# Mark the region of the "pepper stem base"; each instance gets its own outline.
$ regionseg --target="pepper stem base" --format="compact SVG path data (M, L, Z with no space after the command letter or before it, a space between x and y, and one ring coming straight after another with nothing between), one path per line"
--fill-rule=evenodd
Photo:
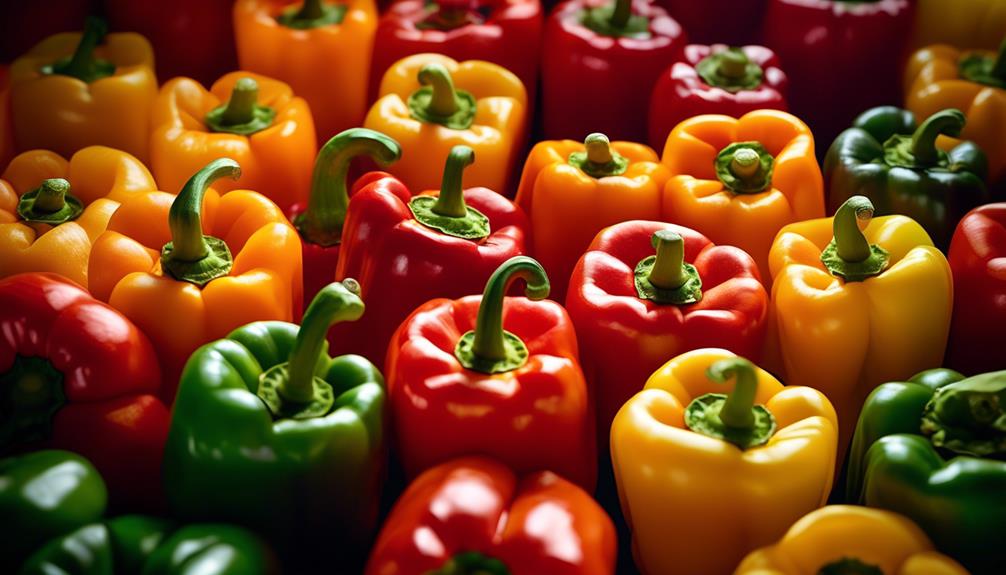
M335 398L332 386L320 378L314 377L312 381L313 385L313 400L306 402L299 402L284 398L282 388L289 379L289 363L284 363L272 367L261 375L256 395L261 399L276 420L281 419L306 420L325 416L331 411Z

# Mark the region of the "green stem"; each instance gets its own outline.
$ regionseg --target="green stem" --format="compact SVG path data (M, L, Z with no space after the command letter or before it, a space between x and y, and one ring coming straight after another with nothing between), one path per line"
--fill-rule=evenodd
M838 257L847 262L862 262L871 256L871 246L860 227L860 220L867 222L872 218L874 211L873 203L865 196L852 196L836 211L833 221L833 231Z
M775 416L763 405L755 405L758 381L755 366L749 361L740 357L733 357L714 362L706 371L709 380L725 384L732 378L736 379L731 393L708 393L693 399L687 407L684 416L686 426L694 432L729 442L743 450L763 445L770 440L776 428Z
M670 230L659 230L652 236L652 243L656 250L656 259L648 275L649 282L658 288L671 290L681 287L689 278L684 266L684 239L677 233Z
M106 60L101 60L95 57L94 52L98 45L100 45L107 33L107 25L104 20L91 16L86 19L84 31L73 55L70 59L53 64L52 73L74 77L87 83L114 74L114 65Z
M315 20L323 17L325 13L322 0L305 0L300 9L295 15L295 19L300 20Z
M226 177L236 180L241 177L241 168L237 162L228 158L221 158L211 162L190 178L172 204L169 211L169 225L172 237L173 259L183 261L198 261L208 254L209 249L202 231L201 213L203 200L206 190L215 180Z
M589 176L597 178L620 175L626 171L629 163L627 159L616 152L611 147L609 138L604 133L591 133L584 140L585 152L574 152L569 156L568 163L576 167Z
M632 14L632 0L615 0L615 2L610 21L610 26L614 29L621 29L625 28Z
M965 116L960 110L952 109L945 109L930 116L914 133L911 140L911 152L915 159L917 164L924 165L934 165L940 161L939 151L936 147L936 140L940 133L955 137L960 135L966 120Z
M474 162L474 150L467 146L459 145L453 147L450 152L445 167L439 196L432 208L433 212L442 216L459 218L467 215L467 209L464 198L462 184L464 169Z
M733 389L727 396L719 413L720 420L727 426L734 429L751 429L755 421L753 412L755 396L757 389L757 378L754 366L751 362L743 358L736 357L717 361L708 368L707 374L710 379L720 383L726 383L732 377L737 378Z
M227 125L235 125L249 123L254 117L255 106L258 102L259 86L253 78L244 77L239 79L234 86L230 97L221 115L222 122Z
M1006 38L1004 38L998 50L997 56L991 68L991 75L1005 82L1006 82Z
M432 88L432 94L427 109L433 115L440 117L449 117L456 113L459 107L456 92L450 72L441 63L431 63L423 66L419 72L418 79L421 84Z
M549 292L549 284L547 276L541 265L534 259L524 256L516 256L503 263L492 275L487 283L481 300L474 332L473 352L476 357L486 360L499 361L507 358L507 350L504 344L504 331L502 323L502 315L505 295L514 281L521 279L527 283L525 293L530 298L536 300L545 298Z
M599 133L591 133L585 138L584 143L587 155L587 160L594 164L601 165L606 165L614 159L610 148L610 140L605 134Z
M35 201L34 206L36 210L45 213L52 213L62 210L66 204L66 196L70 191L70 184L67 180L60 178L46 179L39 188Z
M742 180L748 180L757 175L760 169L761 159L757 151L751 148L741 148L736 151L733 156L730 163L730 172Z
M731 48L723 52L717 62L717 68L719 75L732 79L736 79L744 77L747 73L749 59L742 49L737 49Z

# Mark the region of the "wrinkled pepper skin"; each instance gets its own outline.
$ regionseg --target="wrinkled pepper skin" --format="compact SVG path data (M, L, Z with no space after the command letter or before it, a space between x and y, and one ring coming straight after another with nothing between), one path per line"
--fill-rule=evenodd
M497 573L491 562L501 562L507 573L514 575L554 574L559 575L613 575L617 543L614 525L602 508L582 489L548 470L521 477L504 465L484 457L469 457L449 461L428 470L418 477L396 503L379 536L367 566L366 575L422 575L461 564L464 556L478 555L487 573Z
M912 47L919 48L935 44L948 44L962 49L971 48L990 50L996 50L1003 38L1003 30L1006 30L1006 5L996 0L969 0L965 2L949 3L939 0L917 0Z
M864 566L870 566L892 575L968 575L967 571L952 559L934 550L932 542L919 527L901 515L881 510L845 505L830 505L812 512L797 521L777 543L753 552L744 559L734 573L738 575L799 575L803 573L824 572L815 570L835 567L853 560Z
M39 150L24 152L13 159L0 177L0 277L27 272L48 272L57 273L84 287L89 287L88 266L93 244L105 230L112 215L123 201L138 195L155 191L157 186L151 174L139 160L129 154L101 146L90 146L79 151L68 161L54 152ZM83 210L77 218L57 224L27 221L16 212L21 196L39 188L47 179L64 178L69 184L69 194L81 202Z
M691 430L685 423L685 409L694 399L709 393L737 393L709 379L706 370L721 360L739 360L733 353L720 349L702 349L679 355L655 372L643 389L622 406L611 428L611 453L622 509L632 531L634 555L641 572L651 575L729 573L748 552L777 540L800 517L824 504L830 491L836 458L837 421L834 410L825 396L812 388L785 386L757 366L751 371L754 404L763 405L775 417L776 429L763 445L741 449L727 441Z
M997 326L1006 325L1006 202L978 207L960 221L951 242L948 257L954 280L954 303L949 345L947 352L947 365L967 375L1006 369L1006 354L1002 353L1002 342L994 334Z

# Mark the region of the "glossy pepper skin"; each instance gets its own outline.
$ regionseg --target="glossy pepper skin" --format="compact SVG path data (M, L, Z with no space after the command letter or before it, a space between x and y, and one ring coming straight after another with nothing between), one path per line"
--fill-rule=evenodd
M54 274L21 274L0 280L0 385L0 393L5 409L0 431L0 454L47 447L78 452L94 463L110 487L114 506L151 509L161 504L160 477L161 457L170 418L169 410L156 396L161 386L161 375L154 349L146 336L117 311L91 297L84 289Z
M760 109L787 110L788 79L776 55L765 47L753 45L730 47L724 44L702 45L695 44L686 46L681 56L661 73L653 89L650 101L648 124L649 143L655 149L663 149L668 135L680 123L692 117L707 114L723 114L735 117Z
M317 146L312 114L305 100L295 96L287 84L259 75L246 72L232 72L218 79L208 91L190 78L176 78L165 84L153 106L150 152L152 170L161 189L175 194L194 173L210 162L221 157L230 157L242 165L242 177L236 181L218 183L215 189L221 193L236 189L253 189L272 200L283 210L306 200L310 184L310 175Z
M122 312L151 338L164 371L163 398L172 400L181 370L189 356L198 347L254 320L290 321L301 308L301 247L296 233L278 207L266 197L249 190L235 190L221 196L207 186L223 177L239 178L240 168L234 160L223 159L212 162L195 174L177 196L161 192L143 193L122 203L109 222L108 229L96 240L89 263L90 289L95 296Z
M240 69L258 73L284 81L292 87L295 93L307 100L314 118L319 143L346 129L360 125L367 111L367 81L377 22L377 11L373 0L353 0L338 4L317 0L308 0L300 4L286 0L238 0L233 7L234 29Z
M68 161L52 151L36 150L22 153L13 159L0 177L0 277L26 272L52 272L62 275L86 288L89 284L88 266L93 244L105 230L112 215L123 201L156 190L157 186L147 168L136 158L123 152L100 146L90 146L79 151ZM48 209L36 209L26 203L26 199L37 198L43 187L54 202ZM27 211L17 212L20 204Z
M764 279L770 280L768 261L770 247L779 230L788 224L824 216L823 181L815 155L814 137L806 124L791 114L773 110L758 110L744 115L737 119L721 115L698 116L682 122L671 132L664 147L662 163L666 166L671 176L664 187L663 206L669 220L696 230L718 243L738 246L755 258Z
M565 305L576 328L584 371L597 407L599 436L606 445L612 419L624 403L643 387L649 377L670 358L698 348L720 346L745 357L758 357L763 347L769 299L752 258L734 246L718 246L691 229L660 222L634 220L605 228L596 237L572 273ZM676 280L660 284L669 292L691 282L686 293L654 293L661 288L650 281L650 276L659 283L663 280L653 269L667 273L690 264ZM641 293L636 275L647 258L656 255L646 282L657 289Z
M89 145L102 145L125 151L145 162L147 158L151 106L157 94L157 83L153 68L154 56L149 42L139 34L128 32L104 35L105 25L99 20L89 19L84 33L61 33L47 38L13 63L10 70L11 105L15 142L18 150L48 149L67 157Z
M840 568L851 569L851 573L885 573L893 575L968 575L967 571L952 559L936 551L931 541L919 527L903 516L886 511L850 505L831 505L811 512L795 523L777 543L755 551L746 556L734 573L738 575L798 575L802 573L841 573Z
M0 459L0 514L4 517L3 536L0 540L0 568L12 573L32 551L49 539L61 535L100 518L105 512L108 494L103 478L86 458L71 452L56 450L42 450L19 456Z
M972 375L983 372L1006 369L1006 357L1002 352L1001 342L993 334L997 326L1006 323L1006 203L997 203L979 207L967 214L958 225L951 242L948 257L954 280L954 306L946 364L957 370Z
M1003 30L1006 30L1006 5L996 0L971 0L963 3L949 4L940 0L917 0L912 47L919 48L935 44L947 44L961 48L973 48L995 50L1003 39Z
M644 574L729 573L749 551L778 539L798 518L824 504L830 491L836 458L837 421L834 410L825 396L812 388L784 386L765 371L726 350L711 348L692 351L674 358L653 374L644 389L627 401L614 420L611 431L612 460L623 512L632 530L635 562ZM741 413L754 418L754 428L730 420L735 427L726 427L727 412L736 409L735 418ZM720 423L718 428L737 435L712 435L705 417ZM706 404L706 415L692 422L691 413ZM732 387L722 385L734 378ZM706 402L716 399L720 407Z
M484 573L580 575L614 575L617 539L612 521L587 492L552 472L544 471L522 476L497 461L482 457L468 457L449 461L428 470L419 476L399 499L386 521L368 562L366 575L424 575L428 573L467 573L481 567Z
M466 187L486 187L503 194L508 190L509 179L522 148L526 129L527 93L518 76L495 64L476 60L458 62L446 56L426 53L406 57L391 66L382 79L378 99L370 109L364 122L364 127L384 133L399 142L403 150L402 159L388 170L413 190L435 189L440 183L440 175L434 167L443 165L454 145L471 146L480 161L466 172L463 179Z
M706 0L699 2L688 0L659 0L658 4L665 8L687 32L691 41L702 43L724 42L737 46L755 42L760 31L759 27L765 8L766 0Z
M469 296L457 300L435 299L420 306L402 324L392 338L386 362L389 402L396 432L397 452L409 477L455 457L479 453L495 458L520 474L548 468L591 492L597 479L593 419L583 373L579 365L575 331L566 311L554 301L539 301L548 295L548 280L537 261L520 255L505 262L491 277L482 296ZM518 277L527 282L525 297L503 297Z
M662 70L681 53L687 42L681 26L662 8L646 0L619 0L608 3L594 4L579 0L571 0L558 5L547 19L542 54L542 101L543 135L546 139L583 138L589 130L602 132L614 139L641 142L647 138L646 116L651 92Z

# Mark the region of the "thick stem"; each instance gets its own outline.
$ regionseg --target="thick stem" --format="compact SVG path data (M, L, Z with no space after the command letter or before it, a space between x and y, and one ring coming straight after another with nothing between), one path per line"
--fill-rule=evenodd
M254 79L245 77L238 80L233 87L231 95L222 113L221 120L226 125L236 125L245 124L252 121L258 100L259 88L257 83Z
M104 20L91 16L86 19L83 33L74 54L69 60L53 66L53 72L58 74L71 76L88 83L114 73L114 67L107 61L98 60L94 54L95 49L100 45L107 33L107 25Z
M749 59L742 49L736 48L731 48L723 52L718 61L717 71L720 75L731 79L735 79L743 77L747 74L747 68L749 63Z
M66 179L59 178L45 180L40 187L35 200L34 206L37 211L45 213L52 213L63 209L66 204L66 196L70 191L70 184Z
M227 176L235 180L241 177L241 168L237 162L228 158L221 158L211 162L198 172L187 182L173 202L169 212L169 225L172 237L172 259L179 261L198 261L208 254L209 250L202 231L201 213L204 194L207 188L216 180Z
M939 135L943 134L955 137L960 135L966 121L965 115L959 110L953 109L946 109L934 114L925 120L912 135L911 152L917 164L924 165L933 165L939 162L940 158L938 149L936 147L936 140Z
M656 250L656 258L648 276L650 283L661 289L673 290L682 286L689 278L684 266L684 239L677 233L670 230L659 230L652 237L652 243Z
M323 5L323 0L305 0L302 5L302 6L295 16L295 20L316 20L323 17L325 13Z
M526 283L525 293L528 298L538 300L547 297L549 290L548 278L542 266L535 260L526 256L516 256L503 263L493 274L487 282L480 304L474 333L473 352L476 357L487 360L501 360L507 358L502 321L504 298L512 283L518 279L523 279Z
M753 411L757 389L757 377L754 366L751 362L743 358L736 357L717 361L710 366L707 371L708 378L721 383L725 383L732 377L736 378L734 389L729 393L719 413L720 420L727 426L734 429L749 429L753 427L755 420Z
M614 8L611 15L610 24L611 28L616 29L621 29L625 28L632 14L632 0L615 0Z
M603 165L610 163L613 158L610 146L610 140L605 134L599 133L591 133L585 138L584 143L587 155L587 160L594 164Z
M730 172L740 179L746 180L750 179L758 174L760 167L761 159L756 150L749 148L741 148L735 152L730 163Z
M860 226L860 219L865 225L872 218L874 211L873 203L866 196L854 196L845 201L837 211L833 219L833 233L838 256L846 262L863 262L871 256L871 247Z
M450 72L440 63L431 63L423 66L418 75L419 82L424 86L428 85L432 87L432 95L427 110L433 115L441 117L449 117L458 111L457 95Z
M464 169L474 162L474 150L467 146L459 145L453 147L450 152L445 167L439 196L432 208L433 212L439 215L450 217L464 217L468 212L464 198L462 184Z

